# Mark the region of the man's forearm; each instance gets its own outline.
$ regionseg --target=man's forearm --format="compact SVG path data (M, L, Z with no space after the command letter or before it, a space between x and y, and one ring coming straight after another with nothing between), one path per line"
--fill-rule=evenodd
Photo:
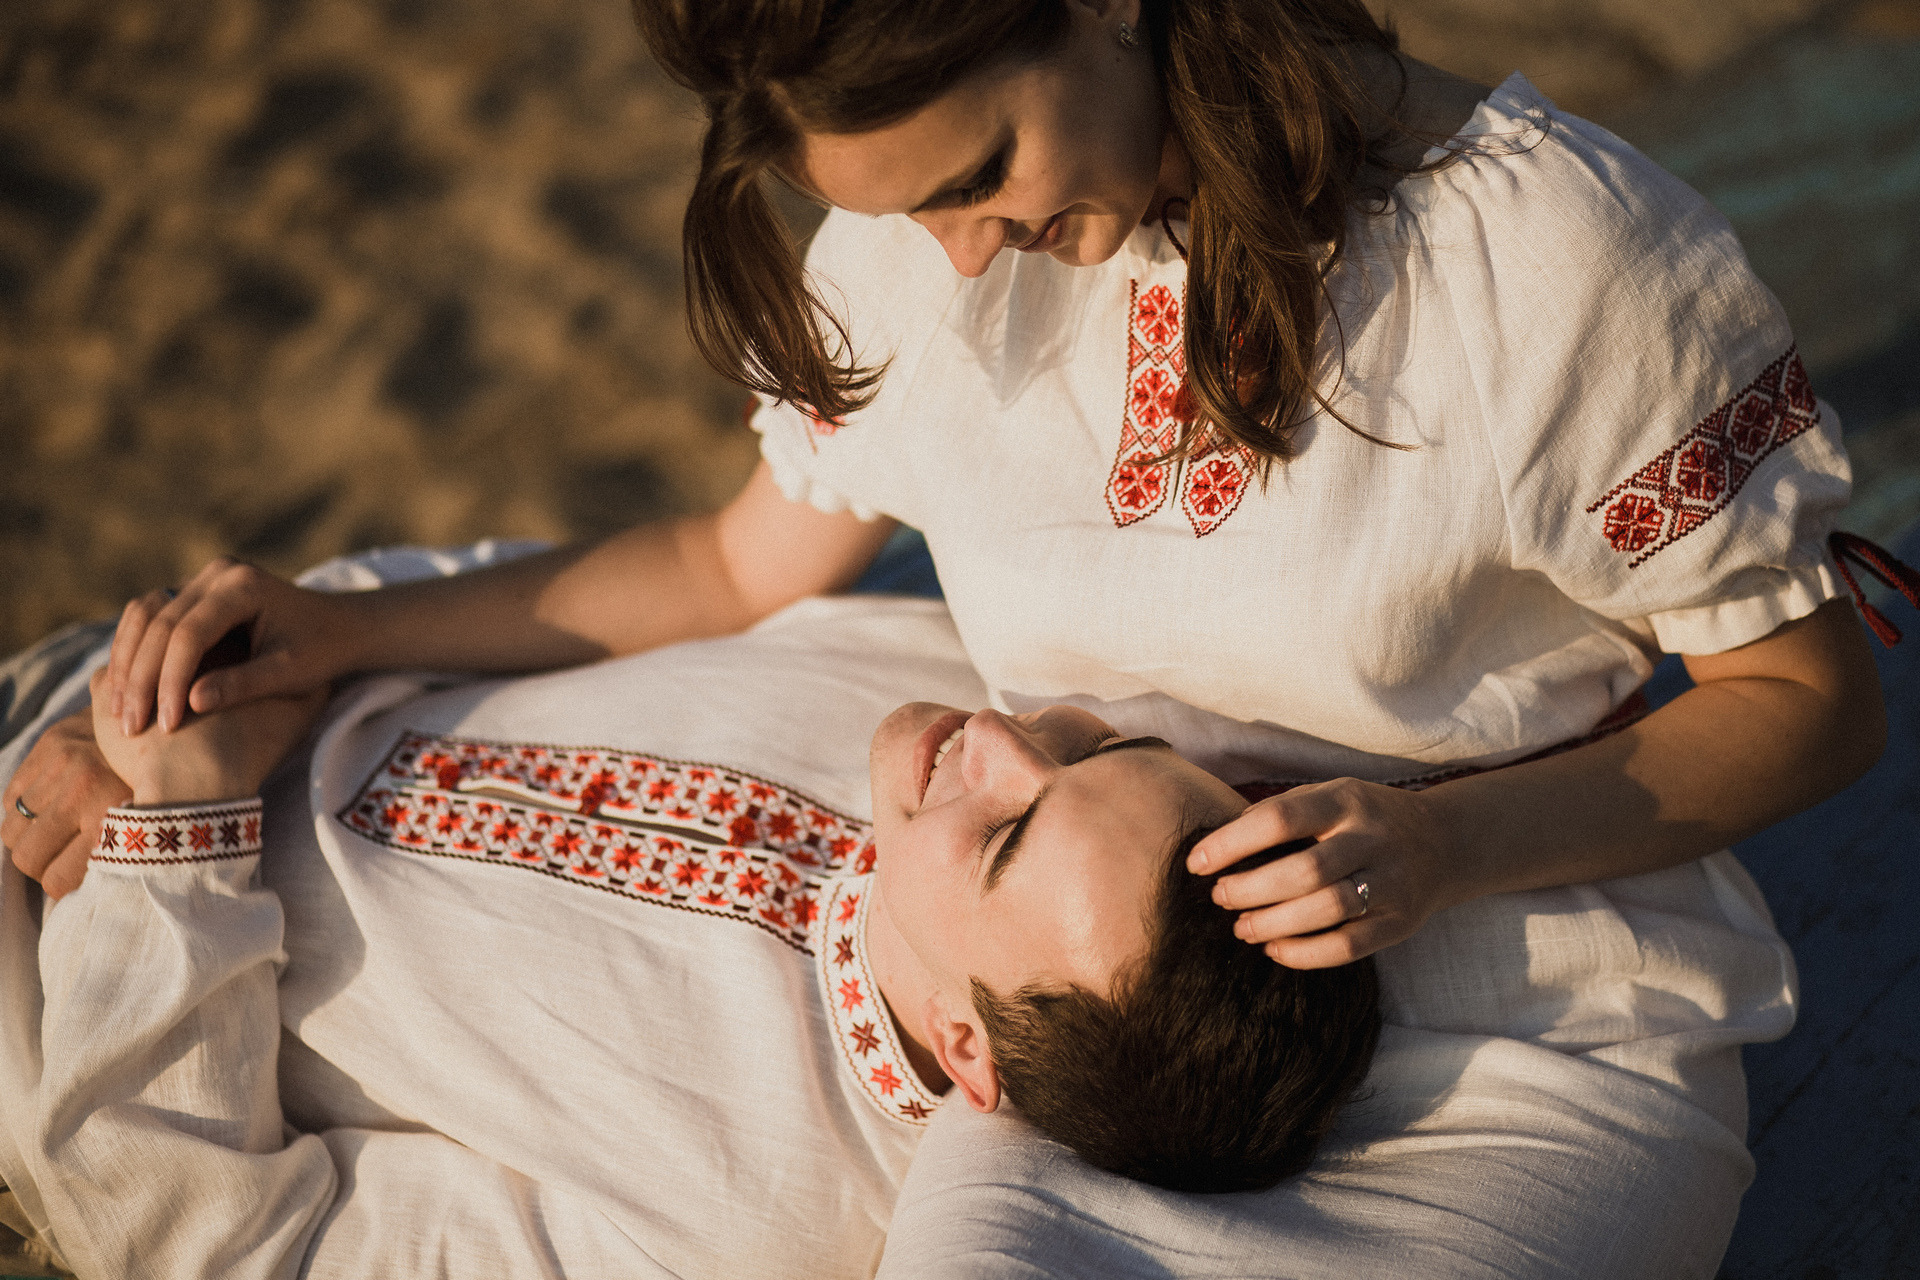
M316 1137L285 1139L275 1067L280 1028L276 967L284 960L280 901L255 885L260 835L258 800L160 810L115 809L85 886L49 914L39 950L43 963L42 1072L31 1097L13 1100L24 1116L15 1129L42 1221L58 1250L79 1274L124 1277L214 1275L277 1280L294 1276L339 1187L332 1159Z

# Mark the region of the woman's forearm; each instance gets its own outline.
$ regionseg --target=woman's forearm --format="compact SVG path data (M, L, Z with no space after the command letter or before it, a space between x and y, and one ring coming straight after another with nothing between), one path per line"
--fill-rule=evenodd
M424 667L496 672L548 669L678 641L733 632L801 597L850 585L895 527L888 519L864 521L849 513L828 514L782 496L763 462L737 497L718 513L666 520L626 531L598 543L564 548L468 574L362 593L331 594L301 589L251 566L224 559L209 566L176 593L155 592L130 603L123 614L110 658L112 709L128 734L138 733L152 714L170 732L192 711L206 712L250 699L309 688L354 671ZM206 671L205 658L236 627L247 628L249 655L238 664Z
M1489 894L1608 879L1659 870L1708 854L1833 794L1868 769L1884 745L1885 719L1873 660L1850 603L1835 601L1741 649L1686 660L1697 687L1624 731L1563 754L1470 776L1415 793L1350 779L1299 787L1260 802L1197 844L1187 865L1198 874L1226 870L1214 889L1215 901L1242 913L1235 930L1283 963L1304 968L1342 964L1405 939L1437 911ZM1232 865L1265 848L1305 838L1313 845L1243 872Z
M1455 841L1456 899L1649 872L1706 855L1825 799L1858 778L1878 757L1885 743L1885 715L1872 658L1850 603L1834 601L1756 643L1725 654L1687 660L1697 685L1625 731L1561 755L1444 784L1423 794Z
M562 548L484 570L366 594L356 602L365 613L350 669L433 667L495 671L539 670L640 651L675 641L733 633L796 599L850 585L894 527L891 521L862 522L847 514L828 515L782 497L763 463L737 497L719 512L658 521L624 531L597 543Z
M712 515L664 521L621 532L601 542L564 547L465 574L415 582L341 598L353 616L343 631L347 646L338 661L343 671L425 667L498 672L548 669L639 650L670 641L735 631L751 620L715 562Z

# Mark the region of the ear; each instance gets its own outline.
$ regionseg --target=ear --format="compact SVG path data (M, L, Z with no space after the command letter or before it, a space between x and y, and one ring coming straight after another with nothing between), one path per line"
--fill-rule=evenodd
M924 1011L924 1028L928 1042L941 1068L960 1090L971 1107L982 1112L993 1112L997 1107L1000 1097L997 1069L992 1059L984 1030L973 1017L957 1017L943 994L937 992L928 998Z

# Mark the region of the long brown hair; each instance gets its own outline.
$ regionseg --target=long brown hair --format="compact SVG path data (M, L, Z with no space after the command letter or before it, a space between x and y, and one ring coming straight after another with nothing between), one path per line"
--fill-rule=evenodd
M1333 412L1314 366L1323 323L1335 323L1324 281L1343 255L1351 210L1385 195L1378 176L1410 172L1382 152L1411 136L1371 101L1356 55L1367 49L1393 54L1398 42L1357 0L1143 0L1142 20L1174 129L1189 154L1193 181L1185 354L1192 415L1179 450L1213 434L1249 447L1264 464L1290 456L1290 432L1319 406ZM856 134L903 119L991 64L1044 58L1059 47L1070 29L1064 0L632 0L641 30L667 72L702 97L710 121L683 231L689 321L694 342L715 369L757 391L836 419L871 401L883 370L855 362L850 335L806 283L799 253L762 186L795 160L803 132Z

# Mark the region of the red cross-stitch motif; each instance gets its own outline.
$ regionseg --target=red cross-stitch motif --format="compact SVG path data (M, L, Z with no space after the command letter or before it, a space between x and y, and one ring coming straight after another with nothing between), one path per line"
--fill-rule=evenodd
M1127 388L1119 443L1106 490L1107 507L1117 527L1123 528L1158 512L1177 488L1180 508L1199 537L1215 531L1237 508L1254 474L1254 456L1242 446L1209 446L1185 463L1167 457L1193 413L1185 381L1182 300L1167 284L1154 284L1143 291L1136 280L1131 286L1127 343Z
M1197 536L1204 536L1220 526L1237 508L1254 474L1253 454L1244 446L1236 445L1223 449L1216 443L1210 443L1207 450L1189 461L1180 504Z
M629 898L749 922L804 952L817 911L818 877L873 863L869 826L776 784L731 769L607 749L490 743L407 733L338 816L350 830L393 849L522 867Z
M908 1062L897 1029L876 985L866 947L866 924L872 896L864 892L864 878L840 877L822 881L820 905L824 922L816 942L816 965L828 1019L845 1068L870 1103L897 1121L924 1126L939 1101Z
M1791 347L1755 379L1693 427L1676 443L1586 508L1587 515L1603 511L1600 531L1614 551L1631 556L1628 567L1636 567L1722 512L1766 456L1820 422L1820 412L1796 348Z
M1169 286L1159 283L1142 291L1137 280L1130 286L1127 368L1127 391L1117 454L1107 487L1107 505L1117 528L1150 516L1163 505L1176 477L1176 463L1161 459L1174 447L1184 420L1184 353L1180 342L1181 304Z
M261 852L258 799L160 809L110 810L104 820L94 857L102 862L125 864L175 864L215 861L249 856Z

